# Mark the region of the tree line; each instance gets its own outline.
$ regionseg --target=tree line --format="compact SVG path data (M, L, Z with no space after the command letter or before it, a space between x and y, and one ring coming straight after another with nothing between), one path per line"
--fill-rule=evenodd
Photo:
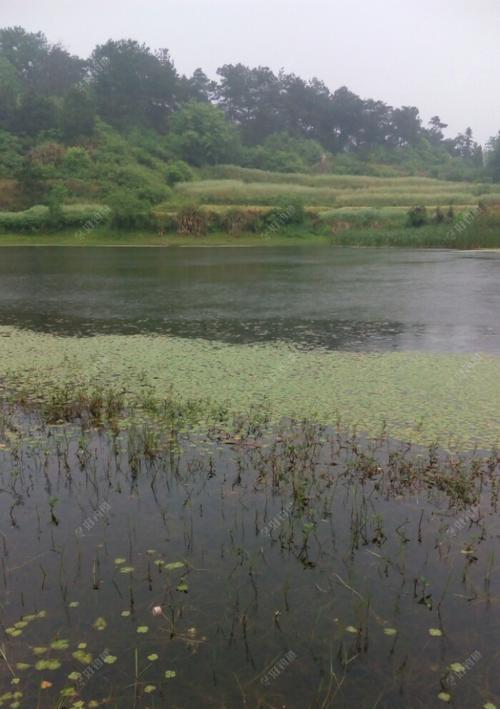
M483 169L484 155L469 126L454 138L445 137L446 125L437 114L425 125L416 106L393 107L379 100L361 98L344 86L332 91L319 79L306 80L282 70L278 74L266 67L248 67L241 64L228 64L218 68L216 81L209 79L201 68L189 76L180 75L167 49L155 51L134 40L111 40L96 47L89 58L83 59L48 41L44 34L27 32L21 27L0 29L0 130L26 140L49 136L73 145L92 136L99 120L124 133L131 130L153 131L161 136L169 136L177 155L194 165L228 162L247 164L263 162L262 151L274 156L267 168L289 171L322 159L322 153L337 155L347 154L383 161L413 150L430 161L451 157L477 169ZM488 169L491 177L500 180L500 140L498 136L488 143Z

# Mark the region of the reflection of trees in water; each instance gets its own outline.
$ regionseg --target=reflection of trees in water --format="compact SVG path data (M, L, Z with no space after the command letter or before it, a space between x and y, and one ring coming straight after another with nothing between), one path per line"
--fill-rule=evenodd
M398 349L398 341L409 327L402 323L380 322L359 322L355 321L268 319L264 320L210 319L197 320L189 319L160 320L151 318L137 319L88 319L76 317L66 318L29 313L5 314L0 312L0 324L11 325L37 332L47 332L60 336L89 336L103 334L163 334L188 338L199 338L231 344L248 344L274 341L278 340L306 348L319 348L352 350L381 349ZM424 336L422 328L413 328L415 338Z

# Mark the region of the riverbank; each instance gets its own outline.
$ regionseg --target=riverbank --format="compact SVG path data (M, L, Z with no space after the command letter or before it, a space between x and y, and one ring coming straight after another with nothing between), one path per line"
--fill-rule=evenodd
M445 248L465 250L480 249L500 249L500 223L489 222L473 225L464 231L441 224L433 224L415 228L400 226L344 226L337 230L326 224L313 228L305 226L284 228L276 232L243 232L239 234L231 234L223 232L211 232L201 235L186 235L149 231L114 230L106 227L97 228L83 234L72 229L51 232L47 231L27 233L0 233L0 246L70 246L79 247L92 246L188 247L197 246L232 247L316 245L370 247Z

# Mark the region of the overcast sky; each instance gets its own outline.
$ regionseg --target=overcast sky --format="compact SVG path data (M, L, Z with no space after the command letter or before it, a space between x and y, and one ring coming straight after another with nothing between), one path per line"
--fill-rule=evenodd
M380 99L392 105L417 105L425 121L437 113L449 125L448 134L453 135L471 125L480 143L500 131L500 0L244 0L19 0L0 0L0 26L20 25L32 31L42 30L52 42L60 42L77 54L87 57L96 44L108 39L131 38L144 42L153 48L168 47L180 73L190 73L200 65L213 78L218 67L226 63L242 62L251 66L266 65L277 71L282 67L305 78L319 77L333 90L344 84L364 98Z

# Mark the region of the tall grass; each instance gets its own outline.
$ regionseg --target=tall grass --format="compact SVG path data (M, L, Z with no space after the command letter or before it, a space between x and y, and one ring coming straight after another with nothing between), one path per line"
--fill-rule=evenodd
M462 191L440 190L442 183L436 182L436 190L431 190L428 186L426 191L418 190L410 186L404 190L399 186L397 190L383 189L335 189L327 187L312 187L304 185L281 183L246 183L236 180L207 180L195 182L178 184L175 190L175 196L184 199L189 198L203 204L275 205L289 201L301 200L308 206L414 206L422 204L433 206L441 206L451 204L472 205L478 203L478 196L471 191L465 193L463 184L460 185Z
M441 192L463 192L465 187L475 194L485 194L491 192L500 195L500 185L492 185L480 183L453 182L426 177L382 177L359 175L324 174L316 175L297 173L281 173L228 165L221 165L203 169L198 172L202 182L228 180L247 183L302 185L312 187L331 187L337 189L376 189L393 191L404 191L408 190L428 192L436 188Z

